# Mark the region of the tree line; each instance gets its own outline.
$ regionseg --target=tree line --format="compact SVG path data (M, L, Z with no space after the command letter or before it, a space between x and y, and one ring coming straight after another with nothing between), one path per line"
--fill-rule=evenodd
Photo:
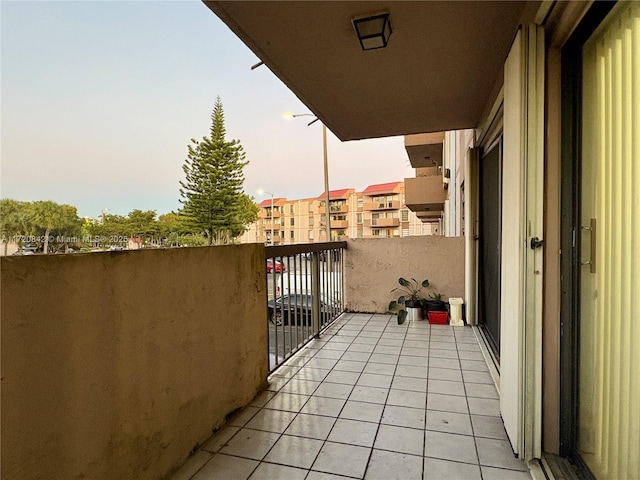
M207 239L201 232L192 230L189 220L180 212L172 212L158 216L154 210L145 211L137 209L130 211L127 215L105 214L96 219L78 217L76 206L56 203L52 201L38 201L28 202L5 198L0 200L0 236L6 256L9 243L14 242L20 247L28 245L44 253L55 253L73 248L78 249L128 244L129 239L137 239L141 245L168 246L194 246L207 244Z

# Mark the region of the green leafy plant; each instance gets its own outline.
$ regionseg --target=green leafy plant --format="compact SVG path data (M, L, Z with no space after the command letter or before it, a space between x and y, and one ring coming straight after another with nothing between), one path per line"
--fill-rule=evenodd
M401 287L397 287L391 290L391 293L396 292L402 292L402 295L396 300L389 302L388 312L398 314L398 324L403 324L406 319L408 313L406 308L419 308L424 298L422 292L423 288L429 287L429 280L425 279L420 283L413 278L407 280L401 277L398 281Z
M434 292L434 293L429 294L428 297L431 301L432 300L440 302L442 301L442 295L443 294Z

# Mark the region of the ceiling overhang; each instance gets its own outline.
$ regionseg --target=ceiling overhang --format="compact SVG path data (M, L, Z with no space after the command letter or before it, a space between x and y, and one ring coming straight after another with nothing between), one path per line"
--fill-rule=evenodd
M394 2L254 1L246 2L205 0L205 4L233 31L339 139L348 140L461 129L477 127L494 85L501 72L526 2L492 1L412 1ZM384 10L389 12L393 32L385 48L363 51L352 25L352 18Z

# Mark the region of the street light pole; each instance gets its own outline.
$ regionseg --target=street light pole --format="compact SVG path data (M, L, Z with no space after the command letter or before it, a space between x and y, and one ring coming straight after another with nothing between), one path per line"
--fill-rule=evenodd
M326 239L327 243L331 241L330 208L329 202L330 200L329 188L328 169L327 139L326 127L324 123L322 123L323 156L324 166L324 187L325 209L325 219ZM287 118L294 118L304 116L309 116L316 118L307 124L309 126L319 120L314 114L295 114L289 113L284 115Z
M271 225L271 231L270 244L274 246L274 195L271 193L267 192L271 197L271 211L270 209L271 217L270 223Z
M329 190L328 169L327 140L326 127L323 122L322 126L323 134L324 177L325 199L325 209L326 237L326 241L329 242L331 241L330 212L330 204L329 206L330 198Z

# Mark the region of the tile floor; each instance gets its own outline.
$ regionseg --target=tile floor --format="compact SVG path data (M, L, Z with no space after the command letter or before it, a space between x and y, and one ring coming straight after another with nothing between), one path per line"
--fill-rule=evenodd
M395 315L345 314L317 340L312 342L271 377L269 388L220 430L188 460L170 480L249 479L287 480L378 479L438 479L531 480L527 465L514 457L499 414L499 398L472 328L431 325L424 321L398 326Z

